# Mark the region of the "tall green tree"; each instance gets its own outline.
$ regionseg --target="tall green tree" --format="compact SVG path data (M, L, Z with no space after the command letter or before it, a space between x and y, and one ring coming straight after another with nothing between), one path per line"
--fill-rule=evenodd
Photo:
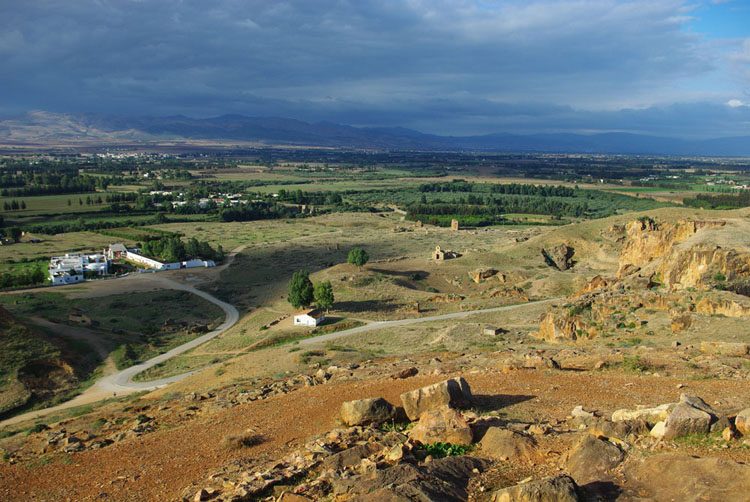
M364 249L360 248L354 248L349 251L347 260L349 264L353 264L361 268L364 265L369 261L369 255Z
M305 270L301 270L294 273L288 287L288 302L296 308L299 308L308 306L314 301L314 287L309 277L309 273Z
M22 234L22 230L18 227L12 227L8 229L9 231L9 235L13 241L17 243L20 241Z
M315 303L318 308L325 309L327 312L333 305L335 300L332 285L330 281L324 281L319 283L315 284L313 294Z

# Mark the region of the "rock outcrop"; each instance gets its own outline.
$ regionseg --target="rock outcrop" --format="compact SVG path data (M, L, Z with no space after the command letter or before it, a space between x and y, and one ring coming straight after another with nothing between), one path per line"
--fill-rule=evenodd
M572 259L575 253L575 249L565 244L560 244L553 247L542 249L542 254L547 264L561 271L569 270L573 265Z
M703 341L700 345L701 352L708 354L741 357L747 355L750 350L750 345L745 343L733 342Z
M536 441L532 437L516 432L498 427L490 427L486 432L480 443L481 447L481 454L493 458L506 461L521 462L525 463L533 461L537 458L538 454Z
M577 493L577 486L574 480L570 476L564 475L557 475L559 476L544 478L539 480L523 483L500 490L492 494L491 501L494 502L577 502L579 499Z
M461 445L471 444L473 437L472 430L468 423L460 412L447 406L425 412L420 415L419 421L415 427L409 431L409 438L424 444L439 442Z
M568 455L566 466L567 471L580 483L587 483L604 479L609 473L613 469L624 460L624 454L618 446L604 439L597 438L590 434L585 434L583 438L577 443Z
M343 423L350 426L359 425L380 424L396 418L396 409L388 402L382 398L371 398L346 402L342 403L340 415Z
M454 408L462 408L470 405L472 398L471 390L467 381L462 377L458 377L401 394L400 398L407 416L411 420L417 420L424 412L437 409L446 406Z
M674 224L668 223L658 223L651 218L644 217L627 224L625 230L625 242L620 254L618 278L620 278L658 258L666 255L672 248L674 244L684 241L695 233L698 227L694 221L682 220Z

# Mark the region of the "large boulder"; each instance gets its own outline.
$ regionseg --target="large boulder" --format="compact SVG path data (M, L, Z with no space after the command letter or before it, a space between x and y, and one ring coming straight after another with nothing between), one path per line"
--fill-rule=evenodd
M644 456L642 460L627 463L625 470L625 481L622 485L625 491L618 500L661 501L709 501L718 502L747 500L750 492L750 465L736 462L726 458L714 457L697 458L691 455L676 453L656 454Z
M498 427L490 427L480 442L482 454L495 459L526 462L530 462L536 459L537 455L537 446L536 442L532 437L506 429Z
M585 434L583 438L577 443L567 456L566 467L568 472L580 483L585 484L603 479L609 472L624 460L624 454L620 448L607 440L596 437L590 434Z
M664 438L669 440L694 434L704 434L709 433L712 416L708 413L698 409L686 403L679 403L670 414L664 425Z
M419 421L415 427L409 431L409 435L410 439L426 444L430 443L441 442L455 444L471 444L473 437L472 430L468 423L460 412L447 406L433 410L426 411L419 417Z
M406 414L410 420L416 420L424 412L447 406L454 408L462 408L470 405L472 397L471 391L468 383L462 376L404 393L400 397Z
M457 456L437 459L429 463L421 465L402 463L376 471L372 477L358 476L343 478L336 478L332 481L335 494L346 494L346 500L361 502L423 501L430 500L437 500L449 502L467 501L469 480L476 472L485 470L489 465L488 461L467 456Z
M575 502L579 500L577 493L577 486L574 480L570 476L564 475L558 475L509 487L495 492L490 499L493 502Z
M396 408L383 398L371 398L344 402L341 407L340 413L342 421L349 426L376 424L383 423L396 418Z
M673 409L677 405L673 403L669 403L654 407L639 407L633 410L629 409L623 409L617 410L613 413L611 418L613 422L623 422L635 420L643 420L651 427L655 424L661 421L665 421Z
M573 248L565 244L560 244L550 248L542 249L542 254L547 264L562 271L567 270L573 266L572 258L575 252Z
M750 436L750 407L741 411L736 417L735 422L735 426L738 432L744 436Z

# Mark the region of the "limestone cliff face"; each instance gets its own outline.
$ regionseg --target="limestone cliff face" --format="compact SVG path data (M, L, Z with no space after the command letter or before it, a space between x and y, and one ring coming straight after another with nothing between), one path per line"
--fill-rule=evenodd
M583 327L581 319L564 315L560 315L552 312L547 312L541 319L539 331L536 335L537 337L550 342L569 341L575 341L578 337L579 330Z
M625 242L619 258L619 268L618 277L622 277L642 266L669 253L675 244L682 242L697 232L703 225L699 222L688 220L681 220L676 223L658 223L650 218L642 218L626 224L625 233Z
M672 289L676 289L693 287L704 289L712 287L718 282L731 283L740 280L744 280L750 277L750 253L738 251L733 249L725 249L715 245L705 244L700 244L684 249L676 249L667 256L659 266L658 271L664 285Z
M750 316L750 305L744 305L736 301L724 299L719 299L719 300L707 298L704 298L695 305L695 311L700 314L709 315L722 315L728 317L741 317Z
M600 275L596 275L582 288L573 295L574 298L580 297L595 291L608 287L613 281L605 278Z

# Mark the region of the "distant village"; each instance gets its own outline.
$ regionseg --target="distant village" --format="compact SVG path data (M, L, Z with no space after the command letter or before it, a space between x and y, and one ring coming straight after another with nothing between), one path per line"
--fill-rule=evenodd
M50 281L53 286L79 283L92 278L100 278L110 274L113 262L123 262L131 264L137 267L139 271L149 270L160 271L193 268L202 268L213 267L217 264L212 260L192 259L191 260L169 263L165 263L143 255L138 248L128 248L122 243L112 244L100 253L74 253L51 257L48 269Z

